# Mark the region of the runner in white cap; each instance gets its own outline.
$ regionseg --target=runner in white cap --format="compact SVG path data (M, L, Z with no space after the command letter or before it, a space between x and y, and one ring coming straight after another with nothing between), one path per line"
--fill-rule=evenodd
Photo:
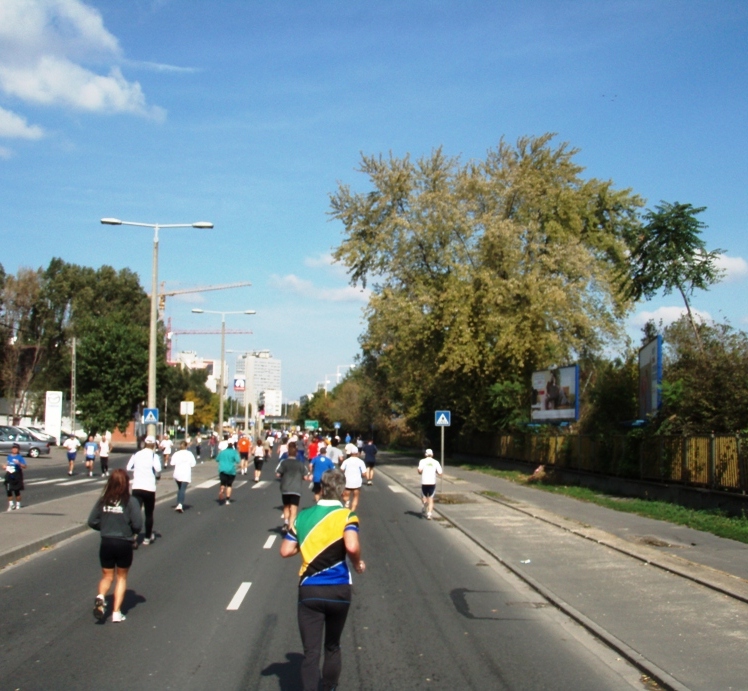
M422 477L422 501L423 505L422 510L428 520L432 520L432 515L437 476L441 476L443 471L440 463L433 458L433 451L430 449L426 449L424 458L420 460L417 470Z

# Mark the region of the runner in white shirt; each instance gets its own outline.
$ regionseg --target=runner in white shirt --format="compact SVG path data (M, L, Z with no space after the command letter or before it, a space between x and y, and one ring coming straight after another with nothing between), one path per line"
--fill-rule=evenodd
M127 471L133 471L132 491L131 495L136 498L145 511L145 536L143 540L143 545L148 545L156 539L153 530L153 515L155 506L156 488L156 480L162 469L158 455L155 451L157 441L155 437L148 435L144 441L144 448L133 455L127 465Z
M173 443L171 439L168 435L164 435L160 443L159 447L162 452L163 456L163 468L167 467L170 463L170 458L172 453L173 447Z
M336 467L340 465L344 457L343 451L336 447L339 441L338 438L334 438L331 442L327 449L327 455L332 461Z
M180 448L173 456L170 463L174 468L173 477L176 482L178 490L177 495L177 504L174 510L182 514L184 508L185 498L187 486L191 481L192 467L196 466L196 460L194 455L189 451L187 441L180 442Z
M346 458L350 457L355 454L356 456L359 452L358 448L354 442L349 442L345 444L344 450Z
M428 520L432 520L432 515L437 475L442 476L442 468L440 463L433 458L433 452L430 448L425 451L425 457L419 461L418 472L422 477L422 501L423 505L422 510Z
M355 511L358 504L361 485L362 487L363 477L366 472L366 466L356 453L347 459L340 465L340 469L344 472L346 480L345 485L345 490L343 494L344 505L354 511Z
M66 449L69 466L68 475L72 477L78 448L81 446L80 442L76 437L72 436L67 438L62 445Z

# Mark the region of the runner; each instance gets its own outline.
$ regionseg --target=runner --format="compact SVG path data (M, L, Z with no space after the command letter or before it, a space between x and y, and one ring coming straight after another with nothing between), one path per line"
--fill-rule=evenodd
M326 447L324 443L320 443L318 446L319 453L309 461L309 474L312 475L313 489L315 500L319 501L321 490L321 479L324 472L335 469L333 462L326 455Z
M85 462L85 466L88 471L89 477L93 477L93 468L99 448L99 444L94 440L94 436L91 432L84 446Z
M363 483L363 477L366 472L366 467L363 461L359 458L357 453L354 453L341 464L340 470L344 472L345 476L345 491L343 496L345 504L353 511L357 508L360 495L360 489Z
M229 505L231 501L232 486L236 475L236 471L240 461L239 455L235 448L227 441L222 441L218 446L219 452L216 458L218 465L220 484L218 499L219 505L224 499L225 492L225 505Z
M322 689L336 689L341 670L341 657L340 640L351 601L351 577L346 558L350 560L356 572L362 574L366 567L361 555L358 531L359 521L355 513L343 507L340 501L345 479L339 469L325 472L322 478L322 498L316 505L302 510L281 544L280 555L285 558L300 553L302 558L298 600L298 623L304 650L304 659L301 670L301 688L305 691L317 691L320 679L319 661L324 643L324 660L322 668Z
M170 462L174 468L173 477L177 485L177 504L174 510L182 514L184 509L186 490L188 485L191 481L192 469L196 464L195 456L188 449L188 444L185 440L180 443L180 449L173 456Z
M148 545L155 541L156 536L153 530L156 489L156 482L162 469L159 457L155 450L158 442L154 436L148 435L144 441L144 448L133 455L127 465L127 471L133 471L132 495L138 502L145 512L145 534L143 544ZM137 537L136 537L134 547L137 547Z
M109 458L111 447L111 442L109 437L106 432L102 436L102 438L99 447L99 455L102 477L109 477Z
M173 448L173 442L168 434L164 434L160 443L159 447L163 455L163 459L162 466L165 468L169 466L172 452Z
M208 441L209 447L209 455L211 459L215 458L216 453L217 449L217 438L215 434L211 433Z
M319 437L316 436L312 437L307 446L307 457L310 462L319 455Z
M67 458L69 465L68 475L72 476L78 448L81 446L80 441L74 436L69 436L62 445L67 451Z
M26 462L20 454L20 446L14 443L11 448L11 452L7 457L5 465L3 467L5 474L4 482L9 504L7 511L17 510L21 508L21 493L24 489L23 474L23 470L26 466ZM15 496L15 504L13 501L13 496Z
M418 468L418 472L422 477L422 501L423 505L422 510L428 520L432 520L434 497L436 486L436 477L442 475L442 468L439 462L433 458L433 451L430 449L426 449L424 458L419 461Z
M327 455L331 460L335 466L335 467L339 467L343 459L344 453L338 448L338 444L340 440L339 437L334 437L330 445L327 450Z
M296 442L288 442L288 450L282 457L275 474L281 480L280 485L283 507L283 525L281 529L284 534L288 531L289 527L294 524L298 510L303 482L307 475L307 469L303 462L296 457Z
M240 457L240 468L243 475L247 473L249 456L251 445L249 437L245 434L240 437L238 444L238 449Z
M376 457L378 450L374 444L373 440L369 440L365 446L363 447L364 461L366 468L366 473L367 485L371 486L373 481L374 473L374 469L376 462Z
M359 435L358 434L356 441L356 445L359 452L359 455L361 455L364 446L364 442L363 438Z
M126 590L127 575L133 560L133 534L137 535L142 527L142 518L139 504L135 498L130 496L128 478L124 470L116 468L108 480L102 495L93 508L88 519L88 526L100 532L101 538L99 553L102 574L94 606L93 614L99 621L106 617L106 596L116 575L113 603L112 623L122 623L127 618L120 612Z
M202 463L201 459L201 450L202 436L199 431L195 437L195 453L196 459Z
M259 442L255 445L253 453L254 469L254 483L258 482L260 478L263 465L265 458L265 454L264 445L258 441Z

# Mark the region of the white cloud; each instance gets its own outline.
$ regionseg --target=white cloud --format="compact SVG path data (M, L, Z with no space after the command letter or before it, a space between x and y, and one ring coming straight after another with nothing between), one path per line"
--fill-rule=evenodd
M10 111L4 109L0 107L0 137L13 138L38 139L45 135L41 127L33 125L28 125L26 119Z
M13 154L12 150L9 149L5 147L0 146L0 159L2 159L6 160L11 158Z
M105 28L100 13L79 0L1 0L0 5L0 90L8 95L29 103L51 106L62 106L85 111L111 113L132 113L161 119L165 113L162 109L148 106L140 84L126 80L116 65L121 59L121 50L117 39ZM109 74L100 74L83 65L84 61L110 62Z
M334 260L332 254L328 253L322 253L318 255L304 258L304 265L310 268L323 269L332 274L338 277L347 277L347 269L343 264Z
M661 321L666 326L676 321L683 316L686 312L685 306L664 306L652 311L642 311L632 316L629 320L629 325L639 328L652 319L658 325ZM711 316L708 312L696 309L692 307L691 310L696 321L709 322L713 321Z
M723 282L733 282L738 281L748 276L748 263L742 257L730 257L724 254L718 256L717 263L718 268L724 271Z
M350 286L339 288L321 288L316 286L310 281L302 279L293 274L282 276L275 275L271 277L271 284L278 289L297 294L310 298L328 302L368 302L371 293L368 289L364 290Z

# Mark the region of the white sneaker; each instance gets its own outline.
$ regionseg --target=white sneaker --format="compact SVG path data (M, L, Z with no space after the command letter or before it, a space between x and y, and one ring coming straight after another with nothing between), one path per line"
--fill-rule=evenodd
M21 508L21 502L16 502L14 508L15 509L17 510Z
M125 621L126 620L126 616L121 613L121 611L116 611L112 613L112 622L115 623L120 623Z
M183 512L183 508L181 504L179 504L175 507L175 511L181 513Z
M431 512L427 512L426 516L427 520L432 520L432 514Z
M11 503L9 503L7 511L9 512L13 510L14 510L14 505L11 501Z

